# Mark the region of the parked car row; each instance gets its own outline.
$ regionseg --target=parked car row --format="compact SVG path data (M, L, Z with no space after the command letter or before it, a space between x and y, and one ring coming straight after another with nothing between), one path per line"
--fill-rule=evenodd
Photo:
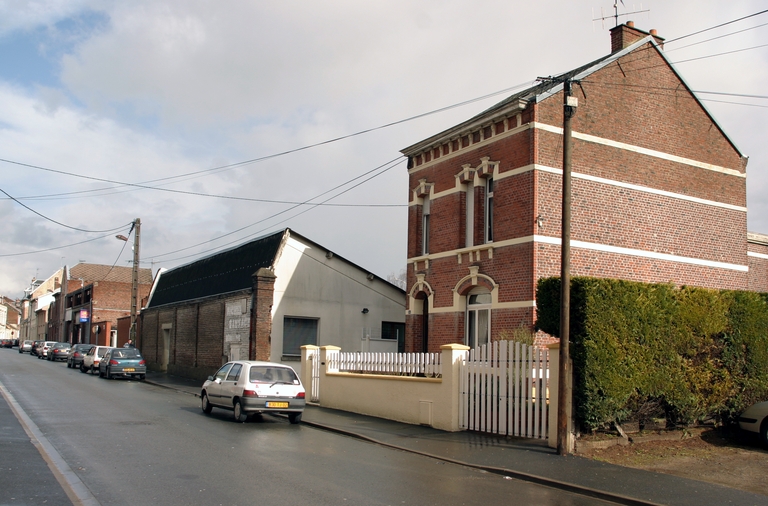
M119 348L90 344L78 344L72 345L66 342L44 341L25 341L19 349L20 353L29 352L31 356L52 361L66 361L68 368L78 369L83 373L97 374L101 377L111 379L115 377L127 377L142 380L146 377L146 361L135 347Z
M15 347L19 345L19 339L3 338L1 339L0 340L0 348L10 348Z

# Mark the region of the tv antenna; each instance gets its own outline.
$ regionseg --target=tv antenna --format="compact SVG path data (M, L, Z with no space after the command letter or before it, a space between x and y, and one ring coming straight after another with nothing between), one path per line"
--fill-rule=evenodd
M631 12L626 12L619 15L618 8L618 3L621 2L622 6L626 7L624 0L614 0L613 10L614 10L613 15L605 16L601 6L601 17L593 18L593 22L598 20L603 22L603 29L604 27L604 21L613 17L615 21L615 26L618 26L619 22L618 20L620 16L628 16L628 15L646 12L650 12L650 9L643 9L642 4L640 4L640 10L636 10ZM593 17L594 15L594 8L593 10Z

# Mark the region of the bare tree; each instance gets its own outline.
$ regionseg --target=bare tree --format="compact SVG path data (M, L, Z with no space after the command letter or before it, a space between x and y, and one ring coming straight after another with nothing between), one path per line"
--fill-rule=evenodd
M393 273L395 272L390 273L387 277L387 281L404 290L405 290L407 285L406 280L406 269L402 269L398 274Z

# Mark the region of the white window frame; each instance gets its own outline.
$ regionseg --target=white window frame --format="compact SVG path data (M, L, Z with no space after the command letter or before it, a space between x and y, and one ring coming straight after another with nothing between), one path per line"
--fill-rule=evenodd
M466 296L465 329L464 344L473 349L483 345L490 343L491 316L491 310L492 304L491 297L491 293L485 289L475 289ZM481 326L483 317L485 317L486 325L484 336L479 336L479 332L483 331ZM475 302L476 299L482 299L482 302Z

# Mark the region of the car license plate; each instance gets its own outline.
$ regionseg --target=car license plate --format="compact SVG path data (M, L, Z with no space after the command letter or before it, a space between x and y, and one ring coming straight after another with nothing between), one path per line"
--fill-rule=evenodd
M288 402L267 401L266 403L266 407L269 408L288 408L289 404Z
M133 372L136 370L133 368L123 368L124 372Z

